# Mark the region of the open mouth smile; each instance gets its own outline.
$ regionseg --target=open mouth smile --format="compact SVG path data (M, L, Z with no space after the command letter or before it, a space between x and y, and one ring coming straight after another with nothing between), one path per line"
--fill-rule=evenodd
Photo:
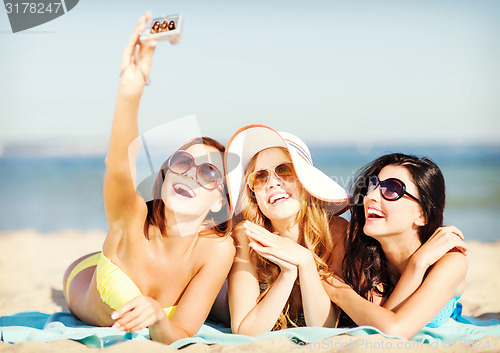
M173 183L172 187L175 193L181 196L188 198L193 198L196 196L194 192L191 188L184 184L178 183L174 184Z
M277 192L279 193L272 194L268 199L268 203L272 205L276 204L278 202L286 200L290 198L291 196L292 195L286 192Z
M366 215L367 220L379 219L384 218L386 217L385 213L384 213L380 210L373 207L369 207L367 211L367 217Z

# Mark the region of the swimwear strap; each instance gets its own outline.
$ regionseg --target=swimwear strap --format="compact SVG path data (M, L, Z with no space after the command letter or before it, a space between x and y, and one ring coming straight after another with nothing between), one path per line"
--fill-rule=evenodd
M85 258L76 265L71 271L69 275L66 283L66 287L64 288L68 306L69 304L69 287L72 281L77 274L86 269L93 266L97 266L98 263L101 255L101 251L91 255Z

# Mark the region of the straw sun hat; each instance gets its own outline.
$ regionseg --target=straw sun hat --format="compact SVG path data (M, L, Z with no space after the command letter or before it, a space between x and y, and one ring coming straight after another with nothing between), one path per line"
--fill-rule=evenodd
M278 132L269 127L262 125L250 125L242 128L233 134L226 147L226 153L227 180L230 198L233 206L234 214L238 214L241 210L237 209L239 195L242 185L244 175L249 164L254 155L265 149L273 147L283 147L287 149L291 157L296 174L302 185L310 194L320 200L325 201L330 212L334 214L339 214L345 211L348 205L348 196L344 188L314 166L309 150L305 143L295 136L285 132ZM227 158L235 155L240 158Z

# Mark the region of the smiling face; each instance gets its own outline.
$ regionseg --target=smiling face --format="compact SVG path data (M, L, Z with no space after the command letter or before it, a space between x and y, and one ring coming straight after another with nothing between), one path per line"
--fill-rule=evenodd
M380 185L377 188L367 194L364 199L364 209L366 222L363 229L365 234L380 241L390 236L410 236L418 239L418 229L425 224L425 218L419 204L406 195L395 201L389 201L384 199L380 192ZM396 178L402 181L406 186L407 192L419 198L419 194L416 186L412 180L411 175L405 167L392 165L388 165L381 170L378 176L379 180L383 181L389 178Z
M253 171L264 169L269 169L271 172L268 182L261 188L254 191L257 203L260 210L271 222L284 221L291 223L295 221L300 209L300 203L302 192L301 184L298 180L292 181L284 181L277 177L274 172L274 168L279 165L285 163L291 163L291 158L283 149L277 148L270 148L260 152L257 157Z
M217 212L222 206L222 196L221 191L223 186L221 184L212 190L208 190L200 185L197 180L201 180L199 174L197 179L197 166L193 166L185 172L181 174L176 174L169 170L167 171L163 185L161 195L167 211L171 211L177 215L189 215L195 217L203 216L203 219L209 211ZM184 150L194 157L195 164L200 165L204 163L210 163L218 169L222 174L223 170L222 154L216 148L201 144L195 144Z

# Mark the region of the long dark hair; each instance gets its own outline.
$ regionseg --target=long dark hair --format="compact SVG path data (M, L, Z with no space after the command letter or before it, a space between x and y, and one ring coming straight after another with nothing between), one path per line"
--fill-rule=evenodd
M149 226L157 226L163 236L166 236L165 211L165 205L161 197L162 189L165 178L168 168L168 158L162 165L160 170L156 178L153 188L153 200L147 203L148 211L144 226L144 235L149 240ZM224 179L223 182L222 196L225 201L221 209L215 213L210 211L205 220L206 228L211 229L219 236L223 236L228 235L232 227L231 213L230 209L227 185L225 178L224 171L222 171ZM200 144L213 147L223 154L225 150L224 146L214 139L207 137L198 137L190 140L181 146L179 150L185 150L194 145Z
M443 215L445 204L445 185L444 178L440 169L430 158L420 158L415 156L395 153L382 156L373 161L360 170L350 187L351 195L351 217L348 235L346 239L346 253L343 263L343 273L345 281L359 294L372 302L374 293L385 298L391 294L396 284L388 262L378 241L364 234L365 217L363 201L366 194L369 180L371 176L378 175L382 168L389 165L401 166L407 169L418 190L420 205L425 218L425 224L419 228L418 235L421 243L426 242L436 229L443 225Z

